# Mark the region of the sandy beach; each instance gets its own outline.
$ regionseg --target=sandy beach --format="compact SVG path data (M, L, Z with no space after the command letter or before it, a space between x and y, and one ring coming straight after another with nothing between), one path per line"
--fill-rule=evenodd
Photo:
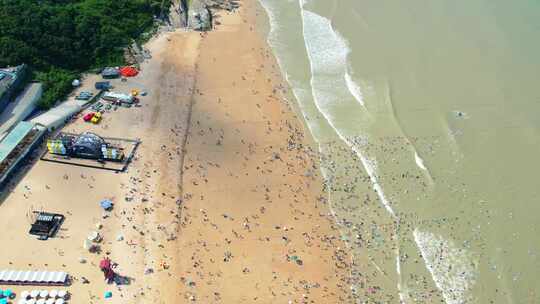
M105 114L100 125L87 124L78 117L61 131L74 132L91 131L103 136L141 139L141 144L126 173L122 173L37 161L25 166L6 189L0 207L0 241L7 246L0 253L1 268L27 270L59 270L68 272L73 278L72 284L64 289L73 294L70 303L103 303L104 292L112 291L109 303L352 303L348 281L351 260L328 208L320 174L317 148L289 101L287 87L258 27L263 28L264 13L255 1L245 0L238 11L231 13L221 12L216 30L206 33L179 31L158 35L146 45L153 57L141 65L141 74L124 82L113 80L114 91L127 92L135 88L149 93L141 99L141 107L123 108ZM43 242L27 234L30 225L27 214L34 209L65 214L66 219L56 237ZM130 285L106 285L98 268L99 261L107 255L118 264L116 272L131 279ZM83 247L83 241L91 231L98 231L103 238L100 254L89 254ZM115 203L112 211L104 214L98 203L107 197ZM13 287L16 292L34 287ZM90 88L94 83L88 79L83 85Z

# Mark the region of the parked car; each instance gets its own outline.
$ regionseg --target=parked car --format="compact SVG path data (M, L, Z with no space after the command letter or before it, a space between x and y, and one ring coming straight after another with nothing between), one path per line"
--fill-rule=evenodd
M98 102L92 106L92 110L97 111L98 111L103 107L103 103L99 102Z
M91 120L92 123L94 124L98 124L100 121L102 117L102 114L98 112L97 113L96 112Z
M83 120L86 122L90 122L93 118L95 114L94 112L89 112L91 113L88 113L83 116Z
M101 82L96 82L95 84L95 88L99 90L107 90L111 88L112 88L112 86L109 81L105 81Z
M74 98L77 100L87 100L91 99L92 96L86 95L78 95Z

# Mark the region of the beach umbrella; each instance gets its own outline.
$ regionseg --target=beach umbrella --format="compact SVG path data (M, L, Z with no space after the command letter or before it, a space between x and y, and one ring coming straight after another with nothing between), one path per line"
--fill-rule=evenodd
M32 290L30 293L30 297L34 298L38 297L39 293L39 290Z
M22 294L20 294L23 299L27 299L30 295L30 292L26 290L25 290L20 293Z
M58 290L54 289L49 292L49 296L53 298L56 298L58 294Z
M47 290L41 290L39 294L40 297L43 298L44 298L48 297L49 294Z
M36 302L36 300L34 299L30 299L26 301L26 304L35 304Z
M111 200L107 199L100 201L100 206L105 210L110 210L112 208L113 204L113 202Z
M61 298L65 298L67 296L67 292L65 290L62 290L58 291L58 297Z
M45 304L55 304L55 299L54 298L50 298L46 300Z
M45 304L45 299L39 299L34 303L39 304Z
M61 299L57 299L55 303L56 304L64 304L64 299L60 298Z
M7 304L8 302L7 303L7 298L0 298L0 304Z

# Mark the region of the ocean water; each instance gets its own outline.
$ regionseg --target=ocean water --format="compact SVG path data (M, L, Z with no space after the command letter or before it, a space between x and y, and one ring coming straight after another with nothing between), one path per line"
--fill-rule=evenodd
M537 88L540 80L540 2L523 0L512 1L494 0L445 1L307 0L260 0L270 23L268 40L291 87L297 104L321 152L321 165L328 194L328 202L342 230L342 236L353 254L350 285L354 295L350 303L540 303L540 161L540 92Z

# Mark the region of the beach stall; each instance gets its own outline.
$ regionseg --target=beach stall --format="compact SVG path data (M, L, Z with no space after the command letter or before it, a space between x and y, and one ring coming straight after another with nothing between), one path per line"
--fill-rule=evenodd
M120 70L120 74L125 77L133 77L137 75L138 75L139 71L135 68L130 66L125 66L127 67L122 67Z
M106 92L102 95L102 99L112 102L117 103L125 103L129 104L133 103L134 99L132 95L120 93L110 92Z

